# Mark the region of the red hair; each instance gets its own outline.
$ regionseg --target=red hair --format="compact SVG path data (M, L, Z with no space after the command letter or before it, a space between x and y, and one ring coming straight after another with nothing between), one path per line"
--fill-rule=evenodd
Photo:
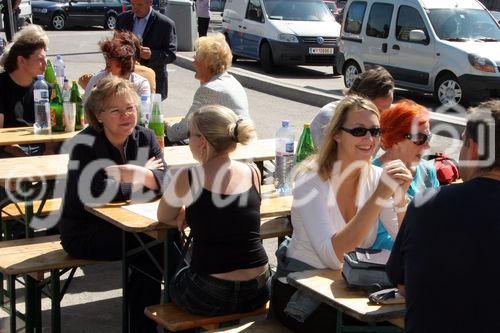
M382 147L386 150L390 148L394 145L404 140L406 135L411 133L413 122L417 122L413 126L419 126L424 124L429 121L429 113L425 107L411 100L404 99L393 105L388 109L381 113L380 124L381 130L382 128L381 142Z

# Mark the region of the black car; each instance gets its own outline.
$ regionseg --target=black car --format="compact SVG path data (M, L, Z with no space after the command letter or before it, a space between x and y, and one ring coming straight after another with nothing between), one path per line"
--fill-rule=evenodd
M106 29L114 29L116 24L116 19L117 15L131 8L129 1L119 0L32 0L32 13L34 23L40 25L49 27L56 30L62 30L69 26L102 26Z

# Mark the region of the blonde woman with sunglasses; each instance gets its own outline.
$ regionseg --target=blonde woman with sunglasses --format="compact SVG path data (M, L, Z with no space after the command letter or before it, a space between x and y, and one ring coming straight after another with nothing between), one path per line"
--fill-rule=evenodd
M274 282L272 294L272 307L275 315L285 326L297 332L331 331L335 329L336 313L334 309L307 299L307 296L299 293L283 279L288 273L310 269L341 269L344 254L358 247L370 247L376 239L378 219L385 224L393 236L397 233L398 226L404 215L403 210L406 204L405 193L412 179L410 172L403 162L398 160L389 162L382 168L372 165L371 158L378 145L381 132L378 109L371 101L352 94L340 102L325 133L325 139L318 154L302 165L295 180L294 197L291 214L294 232L291 239L283 242L277 252L278 262L277 278Z

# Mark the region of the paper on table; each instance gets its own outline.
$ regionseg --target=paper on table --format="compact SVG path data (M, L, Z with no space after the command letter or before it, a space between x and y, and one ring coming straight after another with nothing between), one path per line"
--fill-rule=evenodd
M157 221L157 213L159 202L158 200L153 202L147 203L136 204L126 205L122 207L137 214L148 218L152 220Z

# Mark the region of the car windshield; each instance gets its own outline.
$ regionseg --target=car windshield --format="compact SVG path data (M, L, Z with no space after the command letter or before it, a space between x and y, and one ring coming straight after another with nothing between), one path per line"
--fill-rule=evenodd
M337 7L335 3L333 2L325 2L325 3L329 9L330 11L335 12L337 11Z
M299 0L291 0L287 1L279 0L265 0L264 3L269 19L276 20L305 21L333 21L333 17L323 1Z
M494 41L500 41L500 28L485 10L471 9L452 8L450 9L432 9L427 12L432 25L436 33L440 39L452 41L466 41L471 40Z

